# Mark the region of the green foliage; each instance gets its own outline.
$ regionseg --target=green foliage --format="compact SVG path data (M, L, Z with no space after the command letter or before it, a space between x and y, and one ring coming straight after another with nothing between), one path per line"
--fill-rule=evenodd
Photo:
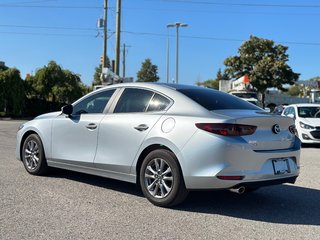
M298 96L302 94L302 90L299 86L295 85L293 86L292 86L288 89L287 93L292 96Z
M229 76L224 72L222 73L221 69L219 67L219 69L216 76L216 80L230 80Z
M197 82L196 84L199 86L210 88L214 89L219 90L219 80L216 80L210 79L208 80L207 80L203 82Z
M100 78L102 71L102 65L100 64L99 66L95 68L94 79L92 83L92 86L99 85L103 84L102 83L102 82Z
M98 67L95 68L95 72L93 78L94 79L92 83L92 86L99 85L103 84L102 83L101 79L100 78L102 71L102 64L100 63ZM110 60L108 56L107 55L107 60L106 58L107 63L106 64L109 69L111 67L110 62Z
M140 82L156 82L159 80L158 71L158 67L152 63L150 59L146 59L142 64L140 71L137 74L137 81Z
M70 103L82 96L87 92L86 88L82 83L79 75L75 74L69 70L65 70L54 61L50 61L47 66L42 67L36 71L35 76L32 76L26 79L26 86L27 92L29 97L54 102L66 103Z
M248 73L252 85L261 93L264 93L268 87L275 87L282 90L283 88L283 84L294 84L300 75L294 72L287 63L288 57L287 51L288 47L281 45L277 45L271 40L259 38L254 36L250 36L250 39L243 43L238 50L239 55L230 57L225 60L224 63L226 67L224 72L231 78L239 78Z
M22 115L24 104L25 97L24 90L24 83L20 76L19 70L12 68L3 68L0 71L0 111L3 111L7 115L19 116Z

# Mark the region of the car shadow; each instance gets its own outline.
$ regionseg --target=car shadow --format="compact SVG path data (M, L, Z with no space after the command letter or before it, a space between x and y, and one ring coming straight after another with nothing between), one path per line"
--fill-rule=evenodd
M254 192L242 194L242 195L228 191L198 191L190 192L186 200L181 204L171 209L175 211L182 211L226 216L264 222L286 224L320 225L320 190L301 187L294 185L279 185L261 188ZM143 198L142 190L134 184L106 178L59 169L51 169L48 177L63 178L88 184L99 187L129 194Z
M62 178L87 184L99 187L129 194L134 195L139 197L143 197L143 195L139 187L135 184L107 178L92 175L78 172L75 172L67 170L55 168L50 168L50 170L48 174L47 173L47 177L56 178Z
M291 224L314 225L320 225L320 191L316 189L305 188L292 185L278 185L276 186L264 187L255 192L247 193L241 195L227 191L195 192L191 192L185 202L176 208L177 210L184 211L211 214L216 214L238 218L272 223Z
M301 144L301 147L304 148L320 148L320 144Z

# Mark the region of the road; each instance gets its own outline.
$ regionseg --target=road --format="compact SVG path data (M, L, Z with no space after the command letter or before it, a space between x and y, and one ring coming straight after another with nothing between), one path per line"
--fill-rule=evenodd
M251 239L306 239L311 240L320 238L320 147L310 147L302 149L301 163L301 173L295 185L284 185L267 187L250 194L240 195L229 192L195 192L190 194L185 203L173 209L155 207L146 200L135 185L88 175L61 170L53 170L47 177L38 177L30 175L24 170L23 164L15 159L15 134L21 122L15 121L0 121L0 240L41 239L149 239L226 239L230 240Z

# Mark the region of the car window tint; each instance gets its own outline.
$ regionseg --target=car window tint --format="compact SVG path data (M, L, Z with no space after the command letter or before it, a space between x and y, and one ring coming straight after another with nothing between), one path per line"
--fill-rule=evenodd
M291 107L287 107L284 111L283 113L286 117L289 113L289 111Z
M150 102L147 110L148 112L153 111L161 111L166 109L170 103L170 100L165 97L158 94L155 94Z
M178 89L178 91L182 93L196 102L205 108L210 111L214 110L233 109L240 109L257 110L261 110L260 108L239 98L226 93L206 88L201 88L197 89Z
M121 113L140 112L145 112L147 107L149 104L150 100L154 94L152 91L141 89L140 89L129 88L125 89L117 104L114 112L117 113Z
M319 118L320 116L320 107L298 107L298 116L302 118Z
M88 97L84 99L78 103L73 107L73 114L78 115L78 114L87 113L102 113L106 105L110 99L115 90L116 89L111 89L113 90L109 90L97 93Z

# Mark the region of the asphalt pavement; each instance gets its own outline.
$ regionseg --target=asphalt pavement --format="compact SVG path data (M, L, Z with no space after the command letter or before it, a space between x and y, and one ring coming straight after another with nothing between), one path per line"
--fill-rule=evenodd
M156 207L143 197L139 189L133 184L62 170L51 170L48 176L43 177L33 176L26 172L22 163L15 159L15 137L20 121L0 121L0 240L43 239L47 240L54 239L151 239L226 239L230 240L251 239L301 239L316 240L320 239L320 146L303 147L301 158L301 173L296 183L262 188L253 193L240 195L226 191L200 192L192 192L184 203L172 209Z

